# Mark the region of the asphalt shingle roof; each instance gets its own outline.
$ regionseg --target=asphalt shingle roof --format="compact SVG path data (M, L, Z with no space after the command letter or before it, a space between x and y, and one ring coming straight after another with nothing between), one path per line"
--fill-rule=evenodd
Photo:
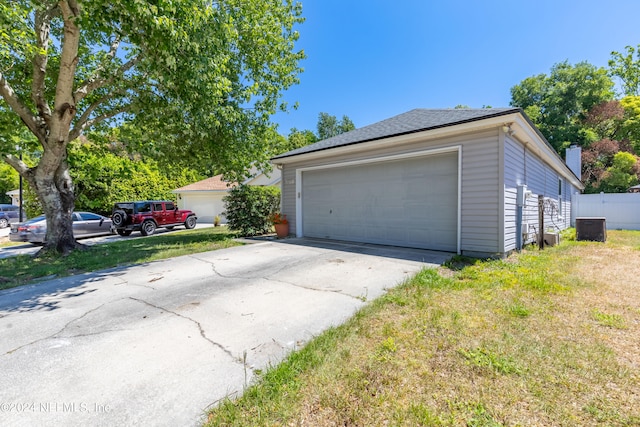
M367 126L320 141L315 143L277 156L272 159L283 158L343 146L423 131L455 125L513 113L522 111L518 108L493 108L489 109L416 109Z
M223 180L221 175L216 175L216 176L202 180L174 190L174 192L202 191L226 191L238 184L234 183L229 183Z

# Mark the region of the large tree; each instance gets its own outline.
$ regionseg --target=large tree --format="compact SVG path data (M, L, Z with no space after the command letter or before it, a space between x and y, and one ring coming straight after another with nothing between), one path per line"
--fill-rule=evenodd
M617 77L621 80L623 92L623 95L630 96L640 96L640 45L638 45L638 50L631 46L626 46L624 54L616 51L611 52L611 58L609 61L609 72L611 76ZM634 59L634 54L635 53L636 59Z
M343 115L342 119L338 120L337 117L324 112L320 112L317 125L317 136L319 140L324 140L355 129L355 125L347 115Z
M293 26L302 21L300 5L290 0L175 0L171 1L87 0L41 1L15 0L0 3L0 100L0 151L5 161L18 171L35 191L47 217L47 242L44 249L65 253L78 247L72 233L71 214L74 207L74 188L67 161L67 145L90 128L101 130L113 123L132 122L130 129L144 130L135 149L150 152L167 152L178 161L189 155L214 163L220 171L240 174L252 164L266 163L271 153L263 149L262 136L272 133L269 118L278 109L281 92L296 82L302 53L293 48L298 35ZM20 138L18 149L40 150L36 165L31 167L19 160L14 142L25 126L31 136Z
M587 114L594 106L613 99L613 83L604 68L598 68L586 62L579 63L574 66L565 61L553 66L549 75L541 74L527 78L511 89L512 100L511 105L523 108L528 115L555 149L560 153L572 143L587 145L591 142L588 135L583 132L583 123Z

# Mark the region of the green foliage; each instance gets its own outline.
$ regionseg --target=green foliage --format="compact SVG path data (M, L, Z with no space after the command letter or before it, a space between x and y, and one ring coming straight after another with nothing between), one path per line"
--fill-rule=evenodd
M637 154L640 154L640 96L626 96L619 101L624 110L624 120L621 125L620 134L620 138L623 139L628 140Z
M610 53L612 57L609 63L610 70L609 71L610 75L614 77L618 77L622 83L623 94L628 96L629 95L636 96L640 95L640 45L638 45L638 50L631 46L625 46L625 53L621 53L614 51ZM635 52L636 59L633 58Z
M638 176L636 170L640 171L640 165L638 165L638 158L630 153L621 151L615 154L612 166L608 168L605 177L603 178L601 187L605 192L614 193L626 192L628 188L638 183Z
M228 195L224 198L225 208L225 214L229 228L236 231L245 236L253 236L267 233L272 230L272 225L269 218L279 210L280 206L280 189L276 187L265 187L240 185L231 189Z
M309 145L318 141L317 137L312 131L308 130L303 130L301 131L295 128L292 128L289 135L287 139L288 143L287 150L288 151L303 147Z
M283 152L294 150L314 143L320 140L326 139L355 129L355 125L348 116L344 115L341 120L327 113L320 112L317 126L317 134L310 130L298 130L296 127L291 129L285 146Z
M512 100L511 105L523 108L525 112L532 120L555 149L560 152L572 143L585 145L591 142L581 130L584 127L582 123L591 108L603 102L613 99L613 83L604 68L598 68L586 62L577 63L574 67L566 61L553 66L549 75L541 74L527 78L511 89Z
M560 231L560 237L561 241L576 241L576 230L573 226L568 228Z
M19 185L19 176L17 172L11 167L7 164L3 163L0 163L0 203L10 203L11 199L6 193L13 190L18 189Z
M134 200L157 199L175 200L175 195L170 192L175 189L201 179L203 177L188 169L178 170L165 169L161 171L156 162L150 159L145 161L131 159L127 157L122 157L96 147L90 143L85 144L72 144L69 149L69 162L71 166L71 173L75 184L76 210L86 210L95 212L105 215L110 215L113 204L119 201Z
M319 115L317 126L317 136L319 140L324 140L355 129L354 123L345 114L339 121L335 116L322 112Z

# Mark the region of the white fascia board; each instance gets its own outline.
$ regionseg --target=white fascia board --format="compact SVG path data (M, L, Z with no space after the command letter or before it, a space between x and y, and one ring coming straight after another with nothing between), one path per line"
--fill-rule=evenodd
M538 155L544 161L553 168L563 177L570 182L576 187L584 190L584 186L580 180L576 178L565 163L554 149L548 145L545 141L541 139L538 133L522 115L517 114L511 126L516 133L509 137L526 145L528 149Z

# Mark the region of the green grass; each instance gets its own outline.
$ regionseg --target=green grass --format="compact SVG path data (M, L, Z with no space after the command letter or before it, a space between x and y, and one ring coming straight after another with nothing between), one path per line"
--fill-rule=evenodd
M240 244L232 240L236 236L225 228L218 227L184 231L177 231L149 237L136 239L123 239L119 241L97 245L87 246L86 250L76 251L65 257L46 257L38 258L31 255L23 255L4 259L0 259L0 289L4 289L24 285L41 278L60 277L125 265L142 263L189 254L214 250L234 246Z
M617 314L612 314L604 313L598 310L594 310L592 314L594 318L600 325L618 329L625 329L626 327L625 322L622 316Z
M20 242L6 241L2 241L4 242L0 242L0 248L7 247L23 245L25 243Z
M445 268L424 270L407 282L372 301L342 326L330 329L274 367L257 375L258 379L240 398L225 400L210 412L207 426L369 425L444 426L583 425L640 426L640 396L637 392L640 376L636 368L640 355L628 350L638 348L640 313L636 306L638 288L627 286L629 278L592 274L593 268L606 269L608 264L594 267L592 259L616 259L613 265L635 271L640 256L629 256L629 251L640 247L640 232L610 232L608 243L563 241L559 246L542 251L532 250L506 260L477 261L457 257Z

